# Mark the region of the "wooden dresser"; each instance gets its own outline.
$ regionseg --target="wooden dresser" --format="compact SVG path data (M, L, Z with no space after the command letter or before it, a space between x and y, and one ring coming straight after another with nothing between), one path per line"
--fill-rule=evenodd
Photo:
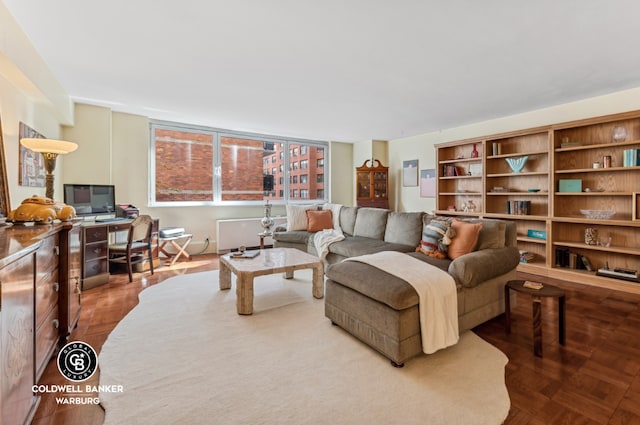
M80 293L74 289L78 287L80 258L79 239L79 224L61 223L50 225L16 225L0 228L0 424L18 424L29 423L36 410L39 400L32 390L33 385L37 383L49 360L56 353L59 341L66 338L77 322L80 310Z

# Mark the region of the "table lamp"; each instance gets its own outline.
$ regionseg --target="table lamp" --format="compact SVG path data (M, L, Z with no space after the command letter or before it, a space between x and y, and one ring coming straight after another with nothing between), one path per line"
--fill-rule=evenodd
M59 154L66 154L75 151L79 146L75 143L66 141L40 138L24 138L20 140L21 144L32 151L41 153L43 155L45 162L44 164L46 173L46 197L53 200L54 192L54 172L56 164L56 159Z

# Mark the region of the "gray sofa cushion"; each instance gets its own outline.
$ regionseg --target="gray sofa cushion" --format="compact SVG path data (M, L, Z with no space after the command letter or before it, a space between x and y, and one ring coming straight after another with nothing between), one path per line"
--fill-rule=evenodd
M448 271L454 278L457 283L465 287L473 287L492 278L506 273L516 268L519 262L519 253L516 247L505 247L498 249L486 249L479 251L475 251L457 258L451 262Z
M349 207L343 206L340 210L340 226L344 234L351 236L354 234L354 230L357 212L358 212L358 207Z
M388 216L384 237L384 241L394 243L412 245L416 248L419 244L421 239L422 223L423 212L390 212Z
M381 240L385 239L384 238L388 215L390 211L386 209L372 208L359 208L356 218L353 235L356 236L366 237Z
M280 242L291 243L298 243L303 244L306 246L308 239L312 238L313 234L306 231L296 231L274 232L274 239Z
M330 265L325 272L328 278L377 301L387 305L396 310L402 310L416 305L420 302L417 293L413 287L405 281L368 264L352 261L348 261ZM410 253L409 255L436 266L446 271L450 260L440 260L428 257L418 253Z
M329 252L345 257L351 257L370 254L382 251L387 251L410 252L414 251L415 247L409 245L389 243L381 240L364 237L355 237L346 237L344 240L332 243L329 247Z
M474 223L481 222L483 226L479 234L478 241L475 250L492 249L496 249L505 247L506 222L505 221L490 219L473 219L469 220L463 220Z

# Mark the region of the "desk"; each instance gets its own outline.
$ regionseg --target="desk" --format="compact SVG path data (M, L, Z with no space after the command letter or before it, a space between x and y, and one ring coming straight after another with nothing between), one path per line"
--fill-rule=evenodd
M191 256L185 251L192 239L192 234L183 234L178 236L168 237L160 237L159 240L160 244L159 251L166 256L170 260L169 265L173 266L178 259L183 255L187 260L191 260ZM175 248L177 252L174 254L168 252L164 249L167 244L169 244ZM184 241L181 243L179 243L180 240Z
M109 256L108 252L109 238L114 237L116 233L128 231L133 220L130 219L107 222L86 221L81 225L82 257L82 289L86 290L109 282ZM152 231L152 242L154 263L158 259L158 239L159 219L154 219Z

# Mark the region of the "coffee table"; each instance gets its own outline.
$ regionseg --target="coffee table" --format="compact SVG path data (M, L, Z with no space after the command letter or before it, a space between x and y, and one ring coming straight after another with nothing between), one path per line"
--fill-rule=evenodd
M255 277L265 275L280 273L284 273L284 277L288 279L293 278L294 270L313 269L313 278L312 293L314 297L319 299L324 297L324 277L323 264L319 258L293 248L274 248L270 249L260 250L260 255L253 258L234 258L227 254L220 256L219 285L219 290L226 290L231 288L231 273L236 274L237 313L241 315L251 315L253 311L253 299L254 295L253 286Z

